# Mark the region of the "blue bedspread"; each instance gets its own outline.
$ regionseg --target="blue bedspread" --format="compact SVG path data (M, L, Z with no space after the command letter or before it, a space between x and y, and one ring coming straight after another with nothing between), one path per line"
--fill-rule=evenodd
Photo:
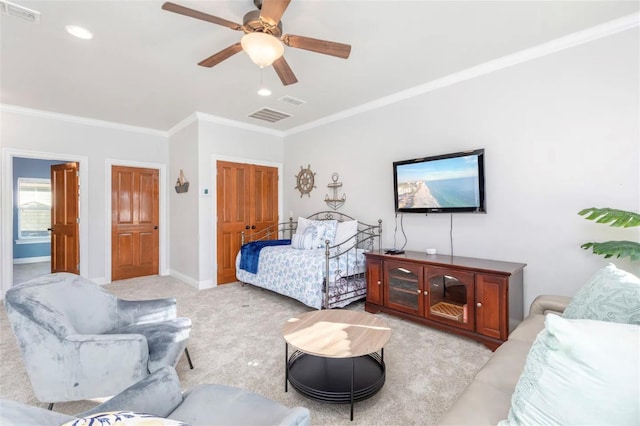
M240 268L256 275L258 271L258 264L260 252L264 247L282 245L291 245L291 239L282 239L280 240L273 240L259 241L247 243L241 246Z

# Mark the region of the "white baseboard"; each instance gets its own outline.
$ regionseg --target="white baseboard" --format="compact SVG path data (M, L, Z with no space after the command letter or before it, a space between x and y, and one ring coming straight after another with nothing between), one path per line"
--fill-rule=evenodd
M199 290L203 290L212 288L217 287L217 284L213 283L213 280L204 280L199 282Z
M212 288L217 286L212 280L207 280L199 281L193 278L187 276L179 272L174 270L170 270L169 275L184 282L194 288L200 290Z
M51 260L51 256L42 256L40 257L18 258L14 258L13 260L13 264L26 264L33 263L46 262L50 262Z
M178 279L195 288L195 289L199 289L199 285L198 281L179 272L171 269L170 268L169 275Z
M107 280L106 277L98 277L96 278L89 278L91 281L99 285L105 285L110 283L111 282Z

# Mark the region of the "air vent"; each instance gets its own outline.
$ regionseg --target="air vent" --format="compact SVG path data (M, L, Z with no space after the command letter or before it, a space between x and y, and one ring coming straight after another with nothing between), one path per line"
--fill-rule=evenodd
M270 122L274 123L292 116L286 113L271 109L267 108L263 108L249 115L250 117Z
M40 23L40 12L35 11L13 3L1 0L0 1L0 13L6 14L26 20L30 22L36 23Z
M299 106L304 104L307 102L306 101L287 95L286 95L282 97L278 99L278 100L291 104L295 106Z

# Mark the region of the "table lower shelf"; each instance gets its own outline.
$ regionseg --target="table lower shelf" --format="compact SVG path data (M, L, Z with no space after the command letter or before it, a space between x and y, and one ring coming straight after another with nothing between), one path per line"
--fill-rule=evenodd
M288 360L288 381L298 392L314 400L331 403L348 403L360 401L370 398L383 387L385 380L385 365L381 356L377 353L351 358L327 358L306 354L296 350ZM353 395L351 384L353 379Z

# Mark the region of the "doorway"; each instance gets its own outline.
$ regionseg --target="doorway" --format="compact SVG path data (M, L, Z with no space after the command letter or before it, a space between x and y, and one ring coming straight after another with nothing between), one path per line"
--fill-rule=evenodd
M111 172L111 279L116 280L151 275L159 274L159 169L141 168L113 165Z
M217 179L216 184L217 228L216 242L217 248L217 284L224 284L236 281L235 259L241 244L241 233L245 232L245 242L252 240L253 234L278 223L278 192L279 186L278 167L270 166L217 160L216 165Z
M79 162L64 162L53 160L14 157L12 162L13 168L14 205L13 254L14 271L13 278L14 285L48 273L65 272L76 274L80 273L79 238Z
M2 230L2 258L0 268L0 279L2 295L14 284L14 245L16 238L12 238L17 214L14 209L16 190L13 177L14 173L14 158L45 160L57 163L68 162L76 162L79 166L79 184L81 189L86 185L88 174L88 157L69 154L64 154L13 149L6 148L2 150ZM86 260L80 262L79 272L81 276L88 277L88 228L88 221L84 220L79 225L79 258ZM42 275L42 271L50 271L49 254L42 259L37 259L40 264L35 266L15 264L16 269L22 280ZM79 218L88 218L88 197L81 197L79 201Z

